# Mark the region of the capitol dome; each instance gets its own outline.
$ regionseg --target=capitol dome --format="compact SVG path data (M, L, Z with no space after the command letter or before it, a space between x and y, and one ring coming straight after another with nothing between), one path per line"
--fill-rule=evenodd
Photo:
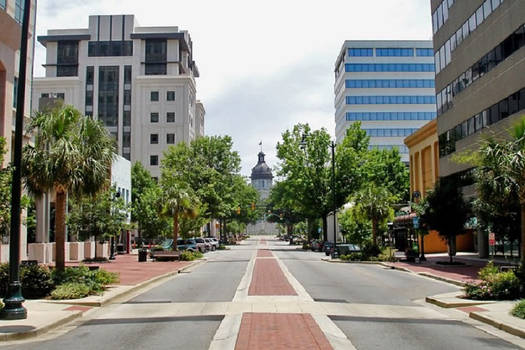
M258 155L258 162L256 166L252 168L251 178L252 182L254 180L258 180L263 179L272 180L273 178L272 170L270 168L265 162L264 158L265 154L261 151Z

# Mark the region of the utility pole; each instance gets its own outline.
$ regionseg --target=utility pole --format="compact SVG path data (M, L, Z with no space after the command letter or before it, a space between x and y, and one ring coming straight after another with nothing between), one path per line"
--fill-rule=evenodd
M22 295L19 271L20 259L20 236L21 214L21 173L24 118L27 63L28 35L31 5L31 0L25 0L24 5L21 38L18 86L16 99L17 103L16 108L15 135L13 153L14 151L11 196L11 220L10 224L9 263L9 281L7 294L3 301L5 305L0 315L0 318L11 320L27 318L27 311L22 304L25 301Z

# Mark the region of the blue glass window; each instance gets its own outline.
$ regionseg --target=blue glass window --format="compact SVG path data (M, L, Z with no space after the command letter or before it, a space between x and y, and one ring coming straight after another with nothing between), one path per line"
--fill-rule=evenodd
M432 95L433 96L346 96L346 104L354 105L357 104L436 104L436 97Z
M379 128L377 129L364 129L370 137L405 137L410 135L419 129L415 128L393 128L391 129Z
M6 0L0 0L0 8L5 9L6 7Z
M409 57L414 56L414 49L412 48L376 48L376 56L400 57Z
M432 120L436 118L436 112L346 112L346 121L380 121L403 120Z
M390 79L372 80L355 80L351 79L345 81L346 88L434 88L435 84L433 79Z
M432 48L416 48L416 56L419 56L430 57L434 56L434 53Z
M368 64L346 63L345 66L345 71L348 72L434 72L434 64L424 64L418 63L408 64L394 64L388 63L382 64L380 63Z
M373 49L371 48L352 48L348 49L348 55L352 57L360 57L373 56Z

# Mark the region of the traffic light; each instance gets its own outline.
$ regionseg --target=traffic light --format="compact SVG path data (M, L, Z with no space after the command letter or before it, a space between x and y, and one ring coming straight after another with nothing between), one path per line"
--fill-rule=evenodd
M254 211L255 209L255 202L252 202L251 205L251 210Z
M238 206L236 211L238 216L239 214L240 216L241 210L241 208L239 207Z

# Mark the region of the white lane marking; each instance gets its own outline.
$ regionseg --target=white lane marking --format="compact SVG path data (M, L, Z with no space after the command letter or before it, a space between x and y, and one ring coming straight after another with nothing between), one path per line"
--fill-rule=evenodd
M209 350L231 350L235 349L236 342L238 334L240 330L241 322L242 318L242 314L236 314L234 315L225 315L219 326L209 347Z

